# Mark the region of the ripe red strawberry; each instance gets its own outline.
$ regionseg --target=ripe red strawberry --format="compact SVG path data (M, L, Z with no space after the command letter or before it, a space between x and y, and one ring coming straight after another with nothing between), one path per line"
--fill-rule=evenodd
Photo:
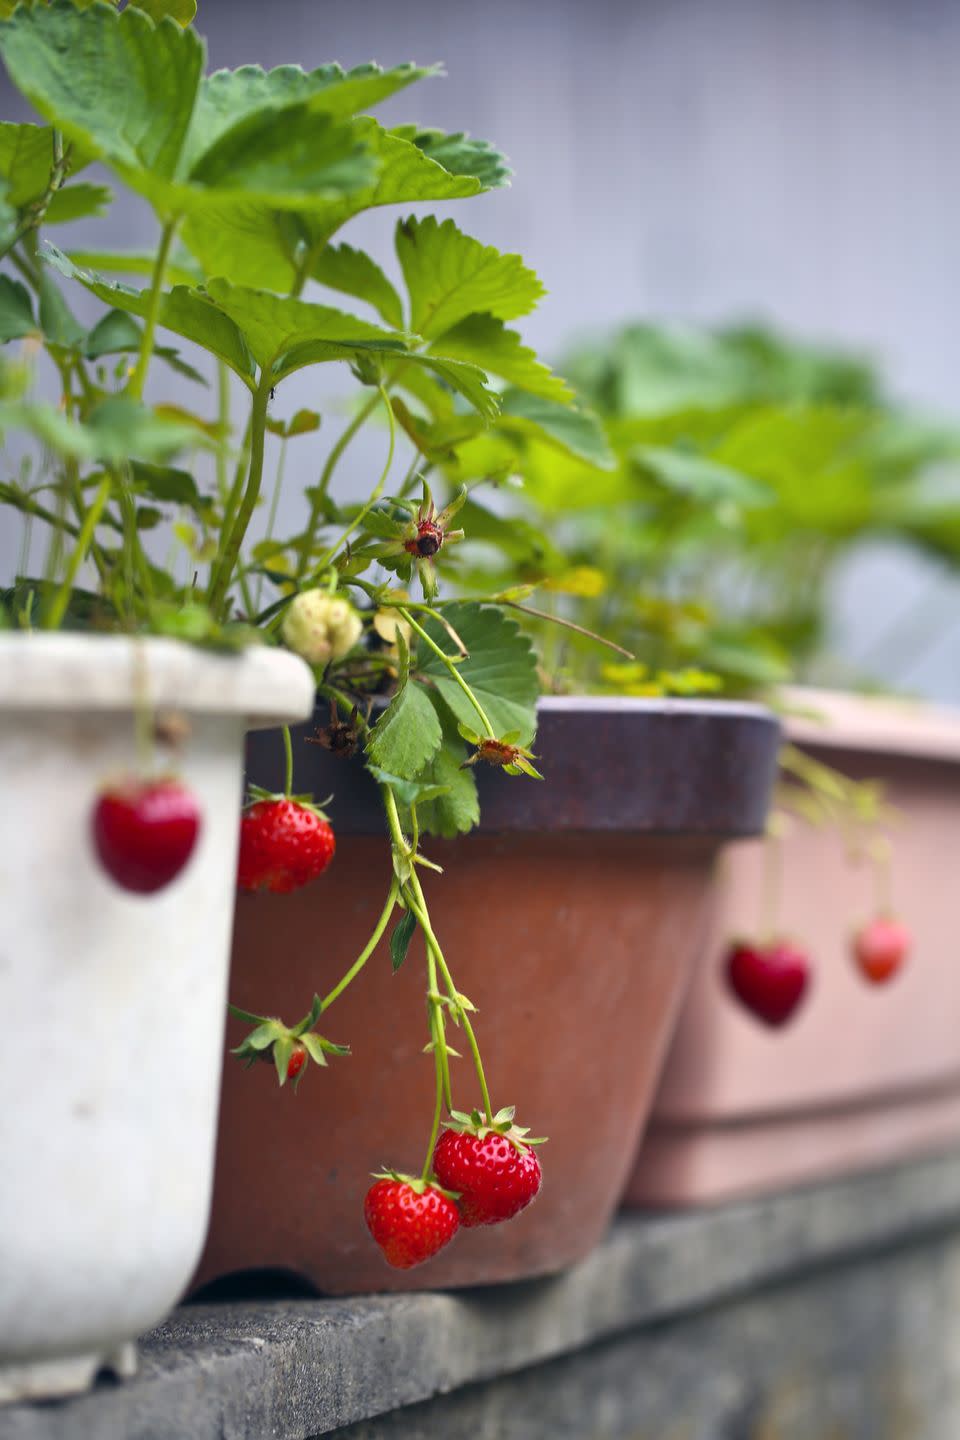
M276 893L289 893L310 882L326 869L335 852L334 832L325 816L316 808L291 798L260 799L242 814L238 882L241 889L247 891L264 890Z
M293 1048L289 1057L286 1074L288 1080L294 1081L303 1069L307 1060L307 1052L303 1044L297 1043Z
M92 816L92 832L97 855L103 867L121 888L140 894L151 894L171 883L187 864L194 849L201 827L201 815L196 797L185 785L171 778L147 780L131 778L104 790L97 799Z
M883 984L892 979L901 968L910 950L911 936L907 928L891 916L877 916L860 928L854 937L853 946L854 958L864 976L873 984Z
M438 1141L433 1158L434 1172L443 1186L460 1194L459 1202L461 1223L465 1228L494 1224L511 1219L531 1203L541 1189L542 1177L540 1163L533 1149L512 1140L506 1134L484 1128L483 1136L471 1130L446 1129Z
M391 1174L378 1178L368 1191L364 1203L364 1216L371 1235L391 1266L402 1269L411 1268L431 1258L452 1240L459 1227L460 1219L455 1201L438 1187L410 1177Z
M782 939L763 947L744 943L735 944L728 953L726 965L727 980L733 992L743 1005L760 1020L771 1027L780 1027L790 1019L803 999L811 979L811 967L806 953Z

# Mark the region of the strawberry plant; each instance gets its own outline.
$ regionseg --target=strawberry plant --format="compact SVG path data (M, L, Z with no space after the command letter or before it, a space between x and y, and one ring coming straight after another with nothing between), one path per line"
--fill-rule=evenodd
M487 584L537 587L536 607L619 641L635 658L607 656L574 629L537 629L547 671L561 687L634 695L761 692L791 677L833 683L840 679L890 684L891 666L909 662L915 643L937 633L925 610L896 623L879 673L847 676L829 650L830 586L855 548L871 540L904 545L939 565L957 561L958 549L957 431L914 415L887 394L876 372L858 357L803 345L759 329L705 330L633 325L584 345L568 357L565 368L601 416L614 465L603 469L590 453L553 457L535 444L510 515L480 516L471 505L465 514L470 572ZM448 468L463 480L508 458L489 437L481 449L454 457ZM510 535L508 562L488 551L498 535ZM486 551L472 546L482 522Z
M455 1116L450 1026L462 1032L481 1102L474 1133L520 1160L533 1152L492 1103L468 997L460 992L420 884L425 836L457 836L479 820L474 763L491 763L533 784L538 660L516 617L524 596L500 595L461 572L457 596L444 595L464 533L511 554L510 531L491 532L482 493L548 453L562 463L614 464L598 424L512 328L544 295L534 270L421 208L477 195L506 183L509 168L495 146L462 133L380 122L369 112L413 85L433 83L436 70L415 65L221 70L209 75L190 0L133 0L121 10L106 0L1 0L0 59L41 123L0 124L0 341L21 346L0 369L0 430L21 461L15 478L0 483L0 505L23 521L19 563L2 592L2 623L31 632L67 627L166 637L223 648L286 644L311 666L331 723L314 738L340 755L359 751L380 789L393 873L376 928L335 987L295 1022L234 1011L252 1027L237 1052L244 1061L269 1060L292 1086L344 1049L315 1028L388 934L394 967L403 963L414 932L424 938L428 1044L437 1092L421 1176L377 1181L367 1211L372 1230L394 1264L410 1265L453 1237L458 1213L431 1170L443 1115ZM101 862L120 884L145 893L177 880L200 824L176 779L154 771L148 695L141 695L141 770L95 802L94 835ZM316 881L334 857L334 826L312 798L294 794L291 737L286 733L286 786L281 794L252 793L241 823L240 886L282 892ZM159 239L151 253L121 251L107 238L81 252L53 241L50 228L108 210L111 190L82 177L94 161L154 211ZM287 380L320 366L352 376L357 402L338 431L335 412L283 411ZM397 206L393 269L339 235L358 214ZM358 432L378 423L383 461L360 495L341 469ZM300 508L290 532L278 533L282 476L290 445L299 452ZM172 403L164 392L171 374L200 388L213 381L216 402ZM506 1210L532 1199L534 1160L523 1160L527 1191Z

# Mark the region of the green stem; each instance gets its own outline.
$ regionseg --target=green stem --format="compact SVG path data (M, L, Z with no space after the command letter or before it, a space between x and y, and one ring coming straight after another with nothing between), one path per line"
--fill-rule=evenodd
M291 795L293 788L293 755L291 735L289 725L283 725L282 732L285 756L285 785L284 794L288 799Z
M224 500L224 513L222 525L222 534L227 535L231 532L241 500L249 463L252 431L252 411L246 425L233 480Z
M442 649L413 617L406 605L397 607L400 615L426 644L431 651L440 659L469 700L479 717L488 737L497 738L494 730L487 715L473 691L460 673L456 664Z
M279 502L284 476L288 440L285 435L281 440L280 450L277 467L277 472L270 504L266 531L264 539L268 541L273 538ZM258 612L260 608L264 576L260 574L257 579L257 586L254 604L254 611Z
M350 443L380 402L381 386L367 401L345 428L331 450L323 469L313 500L304 532L296 578L302 579L310 565L310 556L324 498L327 494L332 476L337 464Z
M250 419L250 462L246 485L236 518L229 530L225 544L211 580L207 603L216 615L224 604L243 541L259 496L263 473L265 429L271 387L269 367L263 366L260 381L254 393Z
M64 147L62 133L55 128L52 133L53 154L51 170L47 185L41 196L24 209L10 239L0 247L0 260L7 256L17 244L39 228L54 195L62 186L69 175L72 146Z
M321 1013L327 1010L342 993L362 969L378 945L387 927L398 899L399 889L398 883L395 879L391 885L385 905L375 928L366 946L350 968L323 1000L321 1004Z
M216 456L217 491L222 504L226 504L228 496L226 472L227 472L228 442L230 427L230 371L223 359L217 361L218 411L218 431L219 441Z
M45 618L44 628L56 629L62 621L68 605L72 588L92 541L96 526L109 498L111 487L110 477L106 476L99 486L93 501L85 516L76 544L67 566L64 578Z
M316 575L320 575L333 560L340 549L360 526L383 492L392 466L395 451L396 429L392 406L384 388L380 385L378 393L387 411L389 430L389 443L386 461L377 483L365 504L351 523L315 566Z
M147 371L152 354L168 259L180 217L175 216L164 224L155 264L138 361L127 388L129 396L136 400L142 399Z
M425 1183L429 1178L432 1167L432 1159L439 1135L444 1098L444 1077L437 1031L442 1031L442 1018L439 1023L435 1008L431 1017L431 1030L434 1043L435 1077L435 1103L431 1130L421 1174L421 1178Z
M415 899L414 910L428 945L432 951L447 989L457 1008L460 1021L467 1039L479 1085L487 1122L492 1124L493 1112L478 1043L468 1013L461 1005L453 978L431 925L425 897L418 877L414 872L408 885Z

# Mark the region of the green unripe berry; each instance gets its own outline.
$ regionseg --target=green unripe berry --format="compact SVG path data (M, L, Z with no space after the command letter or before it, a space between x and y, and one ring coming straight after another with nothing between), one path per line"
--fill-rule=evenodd
M344 657L359 640L363 628L361 618L347 600L333 596L320 588L301 592L288 607L282 627L282 637L288 647L312 665L324 665Z

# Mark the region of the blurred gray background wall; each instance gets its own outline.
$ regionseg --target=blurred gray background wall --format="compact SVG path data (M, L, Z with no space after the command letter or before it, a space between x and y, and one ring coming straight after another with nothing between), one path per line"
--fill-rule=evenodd
M448 76L399 95L377 112L383 117L467 130L499 143L517 171L512 188L448 208L472 234L526 256L551 292L524 329L533 341L554 357L574 335L639 316L701 320L764 317L805 336L843 341L877 357L902 395L940 413L960 411L960 332L953 289L960 238L960 184L955 171L960 118L960 5L951 0L577 0L259 0L200 0L198 27L208 38L211 65L343 62L445 61ZM876 545L854 559L835 594L836 644L849 659L886 656L890 678L914 690L960 701L960 585L898 550ZM349 228L344 237L389 257L395 212L384 211ZM114 212L124 247L152 241L154 221L138 203L123 198ZM279 414L316 402L326 375L285 384ZM358 483L382 452L382 438L372 433L350 456ZM104 222L86 222L68 238L73 245L103 241ZM27 115L4 81L4 118ZM173 399L180 382L158 375L153 394ZM907 643L896 619L907 610L914 633ZM290 525L299 519L288 494Z

